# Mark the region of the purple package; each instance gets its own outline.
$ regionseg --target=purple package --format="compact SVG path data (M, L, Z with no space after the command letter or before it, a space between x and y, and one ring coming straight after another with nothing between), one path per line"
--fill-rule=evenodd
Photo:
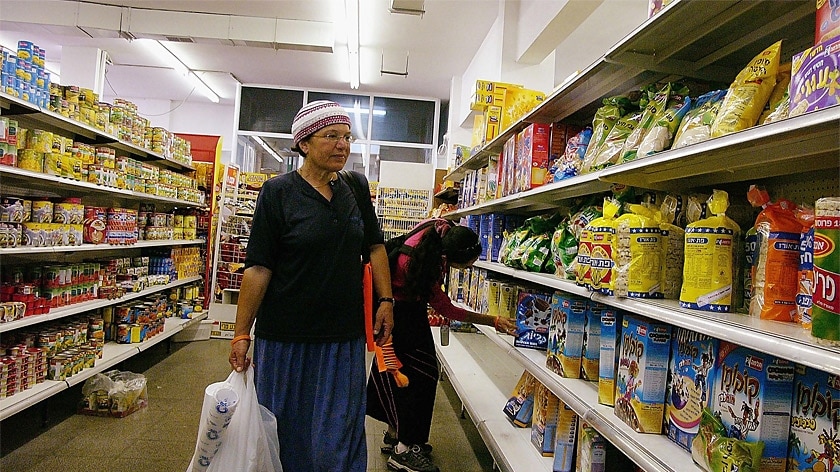
M792 60L789 113L790 117L826 108L840 104L840 36L818 44L794 56Z

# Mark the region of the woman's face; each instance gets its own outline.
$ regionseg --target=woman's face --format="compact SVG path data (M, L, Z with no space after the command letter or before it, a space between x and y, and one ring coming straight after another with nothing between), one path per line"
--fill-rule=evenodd
M327 172L336 172L343 169L349 156L351 144L344 138L350 135L350 127L345 124L338 124L328 126L317 131L305 140L300 142L299 146L302 151L306 153L306 159L310 164ZM341 139L329 139L337 137Z

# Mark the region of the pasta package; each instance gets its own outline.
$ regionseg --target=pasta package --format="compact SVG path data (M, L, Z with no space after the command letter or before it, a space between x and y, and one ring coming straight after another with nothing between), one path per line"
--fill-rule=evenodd
M685 115L679 125L671 149L675 149L707 140L711 137L711 128L717 116L722 103L727 94L727 90L717 90L701 95L695 102L692 107Z
M796 297L798 290L799 245L801 232L801 223L797 220L790 202L783 202L769 204L760 212L755 224L756 232L756 242L751 290L750 315L770 320L792 322L796 316Z
M643 92L643 96L647 96L648 99L639 104L642 106L642 115L639 121L639 125L634 129L624 142L621 150L620 161L625 162L630 161L635 159L639 146L644 138L654 125L654 123L664 112L671 92L672 84L667 82L661 89L657 90L655 84L648 85Z
M730 312L733 306L739 306L739 294L736 288L738 272L738 245L741 234L739 225L726 216L725 212L729 205L728 194L721 190L714 190L708 202L708 210L714 215L690 224L686 227L685 244L685 256L682 286L680 296L680 307L717 312Z
M756 124L776 84L780 58L782 41L780 40L764 50L753 59L736 77L729 89L711 129L711 137L717 137L752 127Z
M615 124L594 156L592 160L585 164L590 171L597 170L611 166L619 162L625 142L630 135L639 127L643 115L643 111L633 111L621 117Z
M791 63L787 63L779 66L779 71L777 78L776 84L768 100L767 105L759 118L758 123L763 124L767 121L768 117L782 104L784 98L788 96L788 92L791 80Z
M645 157L670 148L677 129L683 118L691 106L691 99L686 95L676 94L672 94L667 107L662 115L656 119L651 129L644 138L639 147L636 158Z
M642 205L629 205L629 212L615 219L615 247L613 255L615 267L613 286L615 296L635 298L663 298L662 283L663 272L662 257L662 238L660 226L652 211Z
M592 128L592 134L584 156L584 160L582 174L590 171L591 163L599 150L602 144L618 120L625 114L627 110L633 106L630 98L623 96L606 97L603 101L603 106L597 110L593 119Z
M620 203L612 199L604 199L603 216L592 221L582 233L581 242L585 240L589 246L583 250L579 243L578 258L578 264L587 266L583 268L585 272L584 283L590 290L609 295L613 295L613 281L615 269L613 259L613 240L615 236L615 219L620 209ZM586 254L584 262L580 257L582 249Z
M840 345L840 294L838 288L840 284L840 240L840 197L828 197L817 200L815 207L813 263L815 282L813 297L811 334L822 343L836 345Z

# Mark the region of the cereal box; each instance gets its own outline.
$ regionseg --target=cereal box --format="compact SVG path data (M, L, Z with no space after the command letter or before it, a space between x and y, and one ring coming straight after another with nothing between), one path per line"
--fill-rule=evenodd
M534 386L539 383L528 371L524 371L517 384L514 389L513 394L504 406L503 411L508 418L518 427L526 427L530 425L532 419Z
M816 17L815 40L814 44L818 44L836 37L840 37L840 3L835 0L816 0Z
M551 295L536 291L520 290L516 314L517 335L513 344L517 347L546 350L551 310Z
M662 429L668 364L670 355L671 329L670 325L652 321L642 317L628 315L623 318L618 370L616 374L616 396L614 413L634 430L644 433L660 434Z
M587 307L584 325L581 360L581 378L591 381L598 381L600 356L600 311L596 310L592 310L595 302L589 301Z
M682 328L676 328L672 342L671 357L666 398L666 411L665 428L670 439L690 452L693 438L697 434L703 409L711 405L713 380L715 376L715 362L719 348L717 339Z
M808 472L840 472L840 439L838 431L840 427L840 376L797 365L794 383L787 471Z
M558 407L555 435L553 472L574 472L574 463L573 459L575 451L577 429L578 419L578 415L561 400Z
M543 456L550 456L554 454L555 435L557 424L560 402L557 396L552 393L547 387L536 381L534 388L534 402L531 431L531 439L532 443Z
M752 442L761 441L765 443L761 466L761 472L785 472L794 376L794 363L727 342L721 341L717 360L712 409L721 419L731 437Z
M793 56L792 60L789 113L790 117L826 108L840 104L840 95L836 92L840 86L840 36L820 43Z
M546 366L552 371L564 377L571 378L579 378L581 370L581 359L584 327L587 308L587 300L583 298L565 294L557 291L552 297L551 308L551 317L548 340Z
M598 382L598 402L613 407L615 398L615 375L617 367L621 328L622 313L614 308L600 304L591 303L590 310L594 312L600 312L600 352Z
M511 319L515 319L518 300L519 288L517 285L508 283L503 283L500 285L499 304L499 315Z
M528 190L543 185L545 181L545 176L548 171L549 150L550 142L550 124L534 123L523 130L522 134L522 151L519 168L520 174L520 178L518 187L520 191Z
M581 420L579 424L577 442L577 453L575 470L579 472L605 472L607 441L593 428L587 423Z

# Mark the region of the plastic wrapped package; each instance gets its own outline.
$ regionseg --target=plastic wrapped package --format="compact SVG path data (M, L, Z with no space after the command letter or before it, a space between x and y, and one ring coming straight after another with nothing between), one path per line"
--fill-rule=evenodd
M642 95L648 98L640 104L643 109L639 124L630 134L624 142L622 148L619 162L627 162L635 159L640 144L653 127L655 122L662 116L667 105L672 88L672 83L667 83L657 90L657 84L651 84L644 89Z
M775 86L779 69L779 60L781 53L781 40L770 46L753 58L751 62L741 70L731 85L712 126L711 137L718 137L754 126L765 107Z
M727 472L731 471L748 472L759 472L764 448L764 442L749 442L727 437L725 425L708 409L704 407L698 433L692 442L691 448L692 460L706 472Z
M145 375L114 370L100 374L96 374L87 380L82 388L82 399L79 409L79 413L98 416L105 416L124 417L142 408L146 407L148 402L147 385Z
M691 106L691 99L686 95L673 93L663 114L654 121L653 125L640 144L636 154L636 158L646 157L653 154L670 148L678 127L687 112Z
M658 221L652 211L642 205L629 205L629 212L615 219L615 251L613 255L615 270L613 285L615 296L637 298L663 298L662 287L663 265L661 232Z
M711 128L717 116L721 104L727 93L727 90L717 90L705 94L696 99L692 107L683 118L680 123L673 141L672 149L675 149L707 140L711 137Z
M603 106L597 110L593 119L592 128L592 135L584 156L581 173L587 173L593 170L591 165L607 137L615 125L617 121L631 109L635 109L634 101L638 101L638 97L616 96L603 99Z
M624 115L616 122L591 160L584 163L584 167L590 171L599 170L613 165L619 163L625 142L628 138L640 124L643 115L643 111L633 111Z

